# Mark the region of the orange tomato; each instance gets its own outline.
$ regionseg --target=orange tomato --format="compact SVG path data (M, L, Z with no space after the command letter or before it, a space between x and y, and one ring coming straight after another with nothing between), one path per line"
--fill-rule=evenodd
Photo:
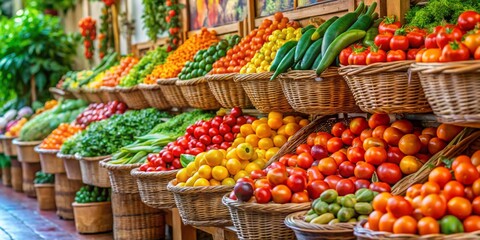
M393 228L394 224L397 219L394 215L390 213L386 213L380 218L379 223L379 231L392 232L393 232Z
M469 185L471 184L480 177L480 173L479 173L474 165L470 163L461 163L457 166L456 167L454 171L455 178L461 183L465 185Z
M455 181L449 181L444 187L443 194L445 197L447 201L455 197L463 197L465 188L464 187L460 182L453 180Z
M413 199L421 194L421 190L422 184L415 184L411 186L407 189L406 196L411 198Z
M449 142L455 138L463 129L463 127L455 126L456 125L446 124L442 123L437 129L437 131L436 133L438 138L447 142Z
M455 171L455 170L459 164L464 163L471 163L471 160L469 156L465 155L460 155L456 157L452 163L451 169Z
M393 233L398 234L415 234L417 231L417 222L413 217L409 216L405 216L398 218L395 222L393 228Z
M424 197L425 197L430 194L436 194L440 193L440 187L437 183L433 182L428 182L424 184L423 184L421 188L421 196Z
M398 218L404 216L412 214L413 210L413 208L410 202L405 199L404 197L398 196L392 196L392 197L388 199L386 208L387 212L391 213L396 217Z
M479 215L480 215L480 196L478 196L474 198L472 202L472 210L474 214Z
M440 231L440 227L438 223L434 218L430 217L425 217L421 219L418 222L417 226L419 235L436 234L438 234Z
M374 210L379 211L383 213L385 213L387 212L386 208L388 200L392 197L392 194L387 192L382 192L375 197L372 202L372 207L373 205Z
M473 215L475 216L470 216L465 219L463 223L465 232L472 232L480 230L480 216L477 216Z
M423 198L420 209L421 209L421 213L425 216L430 217L437 219L439 219L444 216L447 208L447 205L444 199L438 194L429 194Z
M448 201L447 207L449 214L453 215L460 219L464 219L472 214L472 206L469 200L465 198L461 197L454 197Z
M292 193L290 189L285 185L276 185L272 190L272 198L275 203L285 203L290 202L292 195Z
M380 230L379 229L379 224L380 220L383 215L383 213L379 211L374 211L369 215L368 220L369 229L376 231Z
M440 188L442 188L451 180L452 176L449 169L448 169L444 167L437 167L431 171L429 175L428 180L430 182L434 182L438 184Z

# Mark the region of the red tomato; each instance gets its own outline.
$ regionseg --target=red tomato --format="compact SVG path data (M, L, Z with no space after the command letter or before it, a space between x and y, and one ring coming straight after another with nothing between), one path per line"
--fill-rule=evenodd
M437 129L437 137L444 141L449 142L455 138L463 129L463 127L461 127L449 124L441 124Z
M303 169L298 167L293 167L295 168L289 168L288 167L287 172L289 176L292 175L298 175L302 176L307 180L308 177L307 172L307 171Z
M413 211L413 208L410 202L405 199L404 197L400 196L392 196L387 202L386 208L387 212L391 213L394 217L398 218L404 216L411 215Z
M379 180L383 182L385 182L392 185L396 183L402 178L402 174L401 170L399 166L393 163L382 163L377 169L377 175Z
M292 155L287 161L287 165L290 167L294 167L298 165L297 164L298 155Z
M353 147L363 147L363 141L359 138L361 137L357 137L353 139L352 144ZM362 131L363 132L366 130Z
M397 165L401 163L400 162L405 156L398 147L389 147L387 153L387 162L389 162L397 164Z
M390 49L390 42L393 36L393 33L387 32L383 33L381 33L377 35L374 39L374 44L377 46L379 46L379 48L385 51L389 51Z
M353 134L358 135L360 135L362 131L368 127L368 123L366 119L362 117L356 117L358 118L354 118L350 123L349 127Z
M451 25L447 25L442 27L441 28L437 33L436 40L438 47L442 49L445 46L450 42L453 41L461 41L463 34L461 30L455 26Z
M398 144L400 140L403 136L404 134L400 129L393 127L388 127L385 131L383 135L383 138L389 145L398 146Z
M409 32L408 32L406 36L408 39L409 44L410 48L418 48L423 45L424 45L425 37L425 35L419 32L413 31Z
M480 229L480 216L469 216L464 220L463 224L465 232L470 232L479 231Z
M276 185L272 190L272 197L274 202L277 203L281 203L281 204L290 202L290 201L292 194L291 190L286 186L284 185Z
M348 128L343 122L338 122L334 124L332 128L331 132L333 135L333 136L337 137L341 137L342 133Z
M352 54L353 50L353 46L350 46L344 49L340 52L339 57L340 64L345 66L349 65L349 64L348 60L350 55Z
M304 169L307 169L312 166L313 162L314 161L312 156L311 156L309 152L304 152L300 154L299 154L297 158L297 166Z
M367 138L372 137L373 130L371 129L365 129L365 131L364 129L360 135L360 139L362 142Z
M332 175L336 173L337 169L337 165L335 161L332 157L328 157L321 160L320 161L318 165L318 167L321 173L326 176Z
M440 192L440 187L437 183L433 182L427 182L423 184L421 188L421 196L424 197L425 197L430 194L439 194Z
M355 185L355 189L356 191L363 188L369 188L370 183L371 184L369 180L361 179L357 179L357 181L356 179L354 183Z
M320 145L313 145L310 152L314 160L320 160L326 157L328 157L328 152L326 148Z
M300 144L296 149L296 154L298 155L302 153L310 153L311 148L310 147L308 144Z
M421 50L416 48L414 49L409 49L407 52L407 60L416 60L416 57L418 53Z
M480 60L480 46L478 47L477 48L474 53L474 59L476 60Z
M380 24L378 28L379 29L379 33L383 33L388 32L392 34L394 34L397 29L401 28L401 23L398 21L397 21L395 16L390 16L392 17L386 17Z
M363 147L366 151L367 150L372 147L381 147L385 148L386 146L386 144L384 140L379 138L372 137L365 139L363 142Z
M428 152L433 155L442 150L447 146L447 143L439 138L437 137L433 137L435 138L431 138L428 144Z
M343 179L342 178L336 175L330 175L332 176L328 176L325 178L325 182L328 183L330 189L336 189L336 187L339 181Z
M366 59L366 64L369 65L375 63L382 62L386 62L386 53L384 50L380 49L378 49L378 47L373 48L372 46L372 51L367 54Z
M339 173L342 177L347 178L353 176L354 176L354 174L355 164L349 161L344 161L346 162L342 162L339 166Z
M470 52L468 48L464 44L459 42L453 41L444 46L442 50L442 54L439 60L442 62L460 61L469 60L470 58Z
M375 167L372 165L368 163L361 161L357 163L354 170L354 174L357 178L362 179L370 180L375 170Z
M267 180L268 178L269 182L273 184L273 185L277 185L285 183L287 180L287 173L284 169L276 168L268 171L267 176Z
M423 153L428 153L428 145L432 137L431 135L427 134L422 134L418 136L418 137L421 143L421 148L420 152Z
M266 176L265 172L262 170L256 169L258 170L253 170L250 174L250 178L254 179L252 180L259 179L260 179Z
M446 184L445 185L443 189L443 194L445 197L447 201L454 197L463 197L465 188L464 187L460 182L453 180L455 181L450 181Z
M370 190L380 193L387 192L391 192L391 187L387 183L381 182L373 182L375 183L371 183L369 187Z
M352 133L350 129L347 129L342 133L341 138L342 140L345 145L352 145L353 140L356 136Z
M412 134L405 134L400 140L398 144L399 147L402 152L407 155L414 155L419 152L422 146L420 141L418 137L416 135Z
M345 149L341 149L343 150L340 150L336 152L329 156L334 159L338 166L339 165L343 162L346 161L348 161L347 157L345 153L347 151L342 151Z
M352 180L348 179L343 179L339 181L338 182L336 185L336 191L337 191L339 196L344 196L348 194L354 194L355 192L355 186Z
M475 27L479 22L480 24L480 14L474 11L464 11L458 18L458 26L461 30L465 31L469 31L475 28Z
M337 137L332 137L334 138L330 138L327 142L327 148L328 152L333 153L339 150L343 147L343 143L342 139Z
M428 177L428 181L437 183L441 189L451 180L452 176L449 169L448 169L444 167L440 166L441 167L437 167L431 171Z
M303 191L304 192L297 192L292 195L291 200L292 203L303 203L310 202L310 200L307 192Z
M271 198L272 198L271 189L268 187L259 187L261 188L256 188L254 192L255 200L256 198L257 203L266 203L270 202Z
M381 125L379 126L378 126L374 129L372 133L372 137L379 138L379 139L383 139L383 135L385 131L385 130L389 127L385 125Z
M393 50L400 50L404 51L408 50L409 46L409 40L406 36L398 35L394 35L390 41L390 49Z
M333 137L331 134L325 132L321 132L319 133L318 133L314 140L314 145L320 145L326 147L327 147L327 141Z
M324 178L324 177L319 170L317 166L311 166L307 171L308 181L309 183L315 180L323 180Z
M367 52L365 48L355 48L348 58L348 64L351 65L366 65L366 60L368 52Z
M369 127L372 129L376 128L378 126L384 125L388 125L390 122L390 118L388 114L384 114L376 113L369 118L368 123Z
M356 163L364 160L365 153L366 153L363 147L351 147L347 149L347 159L352 163Z
M471 184L480 177L480 175L476 168L473 164L469 163L460 163L456 168L454 171L455 179L461 183L465 185L469 185Z
M473 213L477 215L480 215L480 196L475 197L472 201L472 205Z
M317 133L313 133L309 134L309 135L307 139L307 143L309 146L313 146L314 144L314 140L317 135Z
M365 161L368 163L375 165L379 165L386 161L387 157L387 153L384 147L370 147L365 153Z
M317 199L324 191L329 189L330 188L328 183L322 180L314 180L307 185L307 191L311 199Z
M412 133L413 131L413 125L410 121L406 120L397 120L391 124L391 127L394 127L400 130L405 134Z
M255 184L255 189L258 188L264 187L268 187L270 189L272 188L272 184L265 178L261 179L258 179L256 180L254 186Z
M387 62L401 61L406 60L406 53L402 50L390 50L387 54Z
M425 39L425 46L427 49L431 49L438 48L438 46L436 40L436 35L438 34L434 33L430 33L432 34L427 35Z
M305 190L307 185L307 181L305 177L301 175L296 174L288 177L287 181L287 185L292 191L293 192L301 192Z

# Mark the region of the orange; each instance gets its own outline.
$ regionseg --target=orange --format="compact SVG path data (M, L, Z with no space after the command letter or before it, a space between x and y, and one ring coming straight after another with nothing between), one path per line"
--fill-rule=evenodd
M254 134L252 134L248 135L245 139L245 142L248 143L254 147L257 147L258 146L259 138L258 136Z
M265 156L266 160L270 160L271 158L272 157L278 152L280 148L276 147L271 147L273 148L269 148L266 152Z
M237 173L242 169L242 165L240 161L237 159L231 158L233 159L228 159L226 163L226 167L228 171L231 175L235 175Z
M281 118L283 118L283 114L279 112L270 112L268 115L268 119L275 118L283 119Z
M271 128L266 124L264 123L260 123L255 130L256 134L259 138L267 138L271 136Z
M294 116L288 116L284 118L283 119L283 123L285 124L292 123L296 123L296 120Z
M251 134L254 134L253 127L252 129L252 124L243 124L240 128L240 132L242 135L243 136L247 136Z
M269 118L268 121L268 126L272 129L279 129L283 124L283 122L281 118Z
M279 134L280 135L275 135L273 138L273 142L275 147L280 147L284 145L287 141L287 138L283 135Z
M261 138L258 142L258 146L260 149L267 150L270 148L272 148L274 146L273 142L271 138Z
M285 133L286 135L291 136L297 132L300 128L300 126L296 123L287 123L285 129Z
M212 170L212 176L215 180L220 181L221 181L229 176L229 172L226 167L222 166L215 166Z

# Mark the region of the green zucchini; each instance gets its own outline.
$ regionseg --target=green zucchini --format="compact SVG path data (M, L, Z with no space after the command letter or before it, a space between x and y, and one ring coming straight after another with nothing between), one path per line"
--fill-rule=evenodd
M309 30L313 28L315 28L315 26L310 24L311 25L308 25L305 27L301 29L301 33L303 34Z
M362 42L364 46L370 47L374 45L374 40L376 36L377 36L379 32L378 31L378 27L371 26L367 31L365 37Z
M322 59L322 55L320 54L316 57L315 61L310 69L312 70L316 70L320 63Z
M373 21L373 19L371 15L375 9L377 4L375 1L369 8L365 15L363 15L357 19L357 20L348 30L358 29L359 30L365 30L365 31L372 25Z
M299 62L295 63L292 69L295 70L303 70L299 67L301 67L301 61L297 61Z
M270 79L271 81L275 79L278 75L285 72L294 65L294 55L296 50L296 46L292 48L282 60L279 65L275 72Z
M273 62L272 63L270 69L271 72L276 71L276 70L278 66L291 49L296 46L298 42L294 40L291 40L282 45L277 52Z
M374 21L372 27L374 27L378 28L381 22L383 22L384 18L379 18L375 20Z
M298 42L294 58L295 63L299 62L309 47L312 43L311 36L315 31L317 29L312 29L314 28L310 29L303 34Z
M308 49L300 62L301 62L300 70L306 70L311 68L317 57L320 53L321 51L322 41L324 39L317 39L319 40L313 42Z
M319 65L316 70L317 75L319 75L333 63L335 59L343 49L366 36L366 32L362 30L350 30L344 33L343 33L335 39L327 49Z
M317 28L311 37L311 40L314 41L318 40L318 39L323 37L325 33L329 26L333 23L339 18L338 16L334 16L325 22Z

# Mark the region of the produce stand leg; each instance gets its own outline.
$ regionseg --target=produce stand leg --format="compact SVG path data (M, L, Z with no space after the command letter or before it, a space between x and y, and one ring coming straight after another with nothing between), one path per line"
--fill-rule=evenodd
M179 214L179 212L177 208L172 208L167 217L168 218L167 223L170 222L173 229L173 240L184 240L182 239L196 240L196 229L190 226L186 225L184 225Z
M224 228L218 227L196 227L197 229L208 233L212 235L213 239L214 240L238 240L235 230L231 228L227 227L222 227Z

